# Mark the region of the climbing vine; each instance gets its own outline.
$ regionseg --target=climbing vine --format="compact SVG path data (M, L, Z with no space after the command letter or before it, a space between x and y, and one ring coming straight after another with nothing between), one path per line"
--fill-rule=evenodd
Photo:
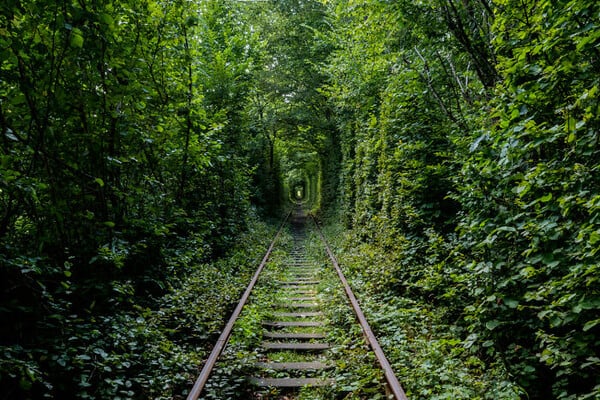
M598 331L599 291L595 258L597 248L595 206L598 193L595 171L598 167L598 34L599 9L593 2L579 1L550 2L470 1L398 2L394 3L339 1L331 6L337 22L334 42L343 43L330 57L327 93L337 112L336 120L343 137L340 188L342 218L359 243L375 243L377 248L398 256L378 272L386 277L384 286L392 293L433 303L445 313L445 320L462 331L463 347L491 363L500 361L531 398L593 398L598 393Z

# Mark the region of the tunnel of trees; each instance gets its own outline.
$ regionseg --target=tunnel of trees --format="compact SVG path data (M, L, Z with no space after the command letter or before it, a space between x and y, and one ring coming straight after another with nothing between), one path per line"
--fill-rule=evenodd
M4 0L0 5L0 307L0 399L69 398L109 399L183 398L283 212L298 200L328 227L340 249L360 253L362 263L342 259L364 295L378 300L375 328L400 350L387 324L405 314L407 325L429 320L408 339L413 350L390 354L411 399L460 398L598 399L600 391L600 7L596 0L397 0L119 0Z

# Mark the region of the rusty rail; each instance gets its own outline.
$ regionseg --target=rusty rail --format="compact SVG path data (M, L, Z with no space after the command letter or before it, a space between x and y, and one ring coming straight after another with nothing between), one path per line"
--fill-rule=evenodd
M346 293L349 299L355 314L361 326L364 335L368 343L375 354L378 361L385 375L389 389L396 400L408 400L408 399L393 370L374 334L364 314L361 309L357 299L343 273L336 258L330 248L328 243L319 226L314 216L311 215L312 219L321 238L325 246L328 255L339 277L343 284Z
M199 397L208 379L210 374L229 339L234 325L249 297L271 253L276 242L292 211L290 211L286 216L280 226L267 251L249 284L235 309L212 350L197 379L186 400L197 400Z

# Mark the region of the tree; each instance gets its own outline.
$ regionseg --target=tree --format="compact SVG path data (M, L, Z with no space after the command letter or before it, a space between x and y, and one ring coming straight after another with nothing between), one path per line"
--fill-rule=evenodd
M247 140L247 92L253 35L248 35L239 7L233 2L205 2L201 11L190 1L163 2L150 0L114 2L4 2L0 7L0 44L2 59L0 86L0 227L3 318L14 322L2 328L4 351L11 356L0 367L5 393L12 397L89 397L94 390L106 397L117 397L122 369L96 371L96 360L86 353L91 345L98 349L94 356L105 360L125 351L114 337L101 337L95 333L98 326L119 335L118 325L127 321L134 306L150 305L168 289L177 275L165 261L166 250L191 237L203 241L200 252L206 257L219 255L243 228L250 204L249 191L253 167L246 156L254 144Z

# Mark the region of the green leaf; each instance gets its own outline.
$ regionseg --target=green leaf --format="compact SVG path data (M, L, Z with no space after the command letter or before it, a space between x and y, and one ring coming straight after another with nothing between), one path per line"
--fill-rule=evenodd
M519 301L515 299L506 298L502 300L506 306L513 309L518 307L517 306L519 305Z
M14 141L18 141L18 138L14 135L12 130L8 128L5 131L5 136L10 140Z
M547 195L543 196L538 199L541 202L546 203L550 201L553 197L552 193L548 193Z
M70 35L70 43L71 47L78 48L82 48L83 46L84 40L83 35L81 30L77 28L73 28Z
M111 29L112 29L114 25L114 21L113 17L109 14L105 13L101 13L99 17L99 21L100 21L106 25Z
M496 231L514 232L517 232L517 229L513 227L509 226L502 226L496 229Z
M492 321L487 321L485 325L487 329L492 330L493 330L500 325L501 325L501 322L497 320L490 320Z
M101 178L95 178L95 182L101 187L104 187L105 183L104 182Z
M595 319L597 320L588 321L583 327L583 331L586 332L588 331L597 325L600 324L600 319Z
M571 116L569 116L566 121L565 123L567 132L572 132L575 130L576 122L575 118L574 118Z
M600 242L600 232L598 231L592 231L589 238L589 243L592 245L596 244L599 240Z
M511 120L514 119L518 118L521 114L520 110L518 108L514 108L511 113Z

